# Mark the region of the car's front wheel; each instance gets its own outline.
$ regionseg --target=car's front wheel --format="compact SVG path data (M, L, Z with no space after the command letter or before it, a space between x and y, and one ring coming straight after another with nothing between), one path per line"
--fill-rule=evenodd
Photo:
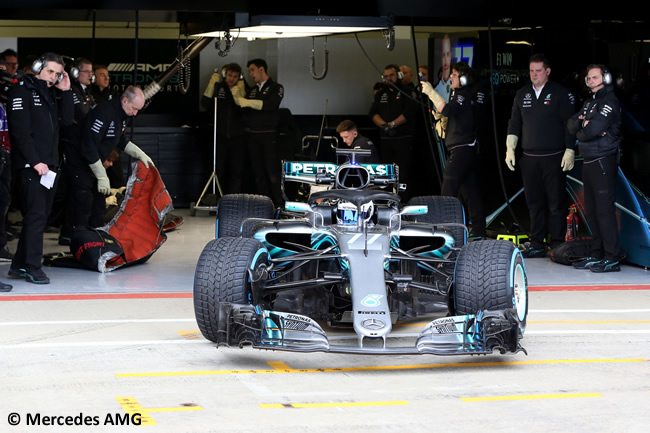
M219 326L219 307L221 303L226 302L236 304L248 304L252 302L251 275L258 276L269 261L269 252L258 240L242 238L219 238L210 241L206 246L200 256L195 272L193 294L195 315L200 330L206 339L216 342Z
M454 307L456 315L475 314L481 310L501 310L510 308L515 310L520 323L521 332L525 329L528 310L528 301L527 278L524 262L521 253L512 242L497 240L474 241L463 247L458 256L455 268L454 289Z

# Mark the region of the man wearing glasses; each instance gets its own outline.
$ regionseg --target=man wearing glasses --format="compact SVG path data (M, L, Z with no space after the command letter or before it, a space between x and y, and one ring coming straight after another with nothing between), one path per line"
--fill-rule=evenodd
M12 49L5 49L0 55L0 61L6 66L6 70L12 77L16 76L17 68L18 68L17 53Z
M9 90L8 107L8 119L12 150L11 154L18 192L21 198L21 210L23 217L23 226L15 255L7 275L12 278L20 278L35 284L48 284L50 280L42 269L43 243L43 235L51 208L56 184L52 184L59 167L59 125L66 126L73 123L73 104L70 80L68 74L64 70L64 61L59 55L52 53L45 53L32 66L35 75L25 75L20 83ZM61 92L57 100L57 91Z

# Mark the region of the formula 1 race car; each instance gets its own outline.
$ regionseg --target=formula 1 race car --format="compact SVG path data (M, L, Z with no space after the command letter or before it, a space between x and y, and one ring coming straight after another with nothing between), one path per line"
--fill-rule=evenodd
M527 277L522 255L512 242L497 240L482 240L468 243L461 202L453 197L431 196L414 197L406 206L400 204L398 166L390 164L360 164L356 162L359 151L354 151L346 163L288 162L283 163L283 194L286 181L302 182L312 186L304 201L286 201L284 208L275 210L269 197L243 194L225 195L218 203L216 238L208 243L199 258L194 278L194 310L199 327L204 337L220 346L251 346L258 349L310 352L318 351L363 354L425 354L446 355L526 352L520 345L526 324L528 305ZM412 345L401 347L386 342L396 321L433 313L443 316L428 323ZM322 323L332 327L352 327L356 334L345 343L327 336Z

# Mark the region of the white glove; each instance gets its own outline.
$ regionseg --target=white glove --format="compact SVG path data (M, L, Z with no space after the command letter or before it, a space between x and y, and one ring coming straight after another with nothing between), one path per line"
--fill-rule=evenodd
M567 148L563 156L561 164L561 167L563 171L570 171L574 166L575 154L575 150Z
M125 147L124 152L130 156L136 158L144 163L146 168L149 168L149 164L154 165L152 159L144 152L137 146L133 143L129 141Z
M507 148L506 153L506 157L505 161L508 167L511 171L515 171L515 149L516 149L519 137L515 135L510 134L507 135L506 146Z
M261 100L253 99L249 99L238 96L234 98L236 104L243 108L249 107L250 108L257 110L262 110L263 105L263 101Z
M89 164L91 170L97 179L97 184L98 192L104 195L108 195L110 192L110 182L107 175L106 171L100 159L98 159L95 163Z
M215 84L221 81L221 76L218 72L214 72L211 77L207 86L204 92L204 96L208 98L212 98L214 94L214 92Z
M445 105L446 103L445 99L441 95L437 93L429 82L422 82L422 92L427 95L434 104L437 110L441 110L441 107Z

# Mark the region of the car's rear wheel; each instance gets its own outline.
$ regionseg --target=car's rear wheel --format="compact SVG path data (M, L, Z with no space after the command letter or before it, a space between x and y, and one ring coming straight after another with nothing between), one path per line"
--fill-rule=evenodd
M210 241L200 255L195 272L193 291L194 309L197 322L201 333L210 341L217 342L217 337L219 326L219 305L224 302L239 304L251 304L252 296L250 276L260 274L261 268L268 264L269 254L266 248L259 242L253 239L237 238L219 238Z
M515 309L520 323L521 332L525 329L528 310L528 301L527 278L524 262L521 253L512 242L497 240L474 241L463 247L458 256L455 269L454 288L454 307L456 315L475 314L481 310L501 310L509 308Z
M461 202L456 197L446 196L418 196L410 199L408 205L428 205L428 213L411 217L415 221L436 224L448 223L465 224L463 209ZM448 228L454 236L456 247L462 247L466 242L466 232L463 227L455 226L449 226Z
M255 224L246 224L242 229L242 224L246 218L258 218L269 219L273 218L275 209L272 200L267 196L247 194L229 194L222 197L219 201L217 207L217 217L216 238L229 237L251 237L253 229Z

